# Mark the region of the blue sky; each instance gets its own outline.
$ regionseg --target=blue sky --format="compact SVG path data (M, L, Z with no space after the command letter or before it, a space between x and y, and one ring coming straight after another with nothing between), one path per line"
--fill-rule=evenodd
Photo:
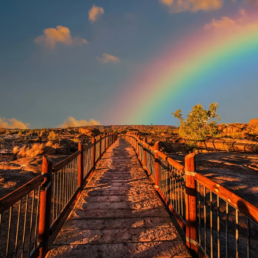
M55 127L61 125L69 117L73 117L79 125L93 119L103 124L121 124L116 115L107 117L106 111L117 102L114 96L116 91L128 87L127 82L137 73L172 40L179 41L194 30L202 27L213 19L219 19L226 16L233 17L237 15L240 8L247 10L255 8L256 1L238 1L206 0L206 7L199 4L188 4L202 1L186 0L183 7L176 5L177 0L172 4L172 0L108 0L96 1L46 0L42 1L22 0L0 0L0 126L16 126L9 119L15 119L25 124L28 123L30 128ZM253 117L257 117L258 70L257 65L258 55L257 50L253 58L234 67L229 67L230 73L225 74L215 81L229 87L217 90L214 82L204 81L210 85L209 90L205 91L198 91L188 96L181 96L182 100L186 100L186 104L178 106L186 114L193 105L200 103L207 107L210 102L218 102L221 122L247 122ZM158 115L153 119L152 124L177 124L171 113L174 106L164 102L164 113ZM57 30L57 25L70 30L69 38L49 40L43 30L51 28ZM91 10L95 20L90 20L89 12ZM142 124L148 123L143 116ZM244 68L245 72L236 77ZM83 122L78 120L87 120ZM95 5L96 9L92 10Z

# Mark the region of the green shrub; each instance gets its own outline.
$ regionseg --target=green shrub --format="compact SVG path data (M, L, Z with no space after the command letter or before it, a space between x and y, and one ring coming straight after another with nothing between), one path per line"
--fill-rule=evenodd
M218 103L211 103L208 110L204 110L201 104L198 104L193 107L191 112L188 114L186 119L184 120L181 112L181 108L174 113L172 112L173 115L180 120L180 124L179 133L180 137L185 138L196 140L204 140L207 136L211 136L211 137L215 136L218 132L217 125L216 127L217 123L214 119L218 117L218 122L220 119L216 111L218 107Z

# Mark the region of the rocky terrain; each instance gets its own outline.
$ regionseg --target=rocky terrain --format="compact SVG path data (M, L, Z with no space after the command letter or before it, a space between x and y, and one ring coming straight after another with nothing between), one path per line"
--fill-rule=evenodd
M27 130L14 130L0 129L0 197L12 191L37 175L41 172L41 165L42 155L47 154L52 158L54 163L57 163L68 156L77 151L79 141L88 146L93 136L94 137L104 133L113 132L124 134L128 131L133 131L138 132L141 138L146 137L148 144L153 145L156 141L160 141L160 146L162 151L182 163L185 155L192 151L196 152L197 165L198 171L210 177L218 183L223 185L258 206L258 196L254 201L253 194L257 197L258 171L258 119L253 119L247 124L222 124L218 125L218 133L216 137L197 142L181 139L178 134L178 128L174 126L134 125L128 126L124 125L118 126L88 126L80 128L71 128L63 129L57 128L49 129Z
M40 130L5 130L1 129L0 142L1 147L0 150L0 198L19 187L41 173L42 157L44 155L48 155L52 160L54 164L59 162L78 150L78 142L82 142L84 145L88 145L91 141L91 137L100 135L100 130L91 128L85 129L75 128L77 129L68 129L50 130L46 129Z
M87 126L85 127L60 129L62 128L25 130L3 129L0 128L0 198L11 192L35 177L41 172L42 158L43 155L47 155L52 159L54 164L59 162L78 150L78 141L86 145L90 144L92 138L104 133L116 132L119 133L125 133L129 130L155 130L167 130L170 128L176 128L169 126Z
M160 133L152 134L144 132L141 137L147 137L148 144L153 145L156 141L160 141L160 147L163 152L180 163L184 165L184 157L190 152L196 152L196 156L197 172L209 177L210 179L232 191L256 206L258 206L258 123L258 119L253 119L247 124L237 124L239 123L224 125L226 124L218 125L218 135L214 138L208 138L203 141L188 141L180 138L176 129L170 131L164 131Z

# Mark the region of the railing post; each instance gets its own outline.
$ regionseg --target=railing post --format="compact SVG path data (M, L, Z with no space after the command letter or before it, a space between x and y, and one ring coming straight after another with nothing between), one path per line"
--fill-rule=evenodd
M140 152L140 134L138 137L138 153L139 159L141 159Z
M104 133L104 149L103 147L105 153L106 149L106 133Z
M159 158L158 151L160 150L160 146L159 141L155 143L154 148L155 165L155 188L159 188L160 181L160 177L159 162Z
M42 185L41 189L40 198L40 211L39 215L38 236L38 240L40 243L39 254L39 258L44 258L47 252L48 248L48 243L50 227L51 211L51 205L52 185L51 187L52 179L52 167L53 163L45 156L43 156L42 163L42 172L45 176L45 180Z
M81 151L81 152L78 157L78 186L81 191L83 188L83 145L80 143L78 143L78 150Z
M100 141L99 148L99 158L101 158L101 143L102 145L101 141L102 139L100 134L99 137L99 143Z
M139 141L140 137L138 133L137 138L137 154L139 159L140 154L139 149L140 149L139 146Z
M187 245L191 250L196 251L197 239L197 217L196 198L197 194L196 189L195 174L196 172L195 153L190 153L192 154L188 154L185 158L185 185L186 189L185 198L186 223L186 243Z
M146 169L147 163L146 149L146 145L147 139L145 136L143 139L144 144L143 145L143 165L144 169Z
M95 169L95 154L96 144L96 140L94 136L92 139L92 145L93 143L92 150L92 166L94 172Z
M138 146L137 135L135 135L135 151L138 156Z

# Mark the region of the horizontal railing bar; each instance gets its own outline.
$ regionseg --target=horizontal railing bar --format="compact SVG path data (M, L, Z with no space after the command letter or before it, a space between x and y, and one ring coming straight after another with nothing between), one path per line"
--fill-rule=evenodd
M81 151L77 151L70 156L60 162L53 166L53 167L52 171L55 172L63 168L64 167L78 156L81 154Z
M163 153L159 151L158 152L159 157L160 157L164 160L166 161L172 166L181 172L184 173L184 166L180 164L174 160Z
M195 179L202 184L221 198L228 202L233 207L237 209L250 219L257 223L258 225L258 208L247 201L243 199L229 190L218 184L206 177L198 173L195 174ZM159 156L160 157L166 161L171 165L183 173L184 173L184 166L183 166L174 160L163 153L159 151L157 151L157 152ZM144 147L147 149L153 150L154 153L154 148L140 140L136 137L132 135L128 135L134 138L137 142L142 144L146 146Z
M67 213L70 207L76 203L82 192L82 188L93 174L95 170L95 165L99 163L102 156L107 150L117 139L117 135L113 134L109 134L96 141L94 140L94 144L86 145L81 148L81 144L78 144L78 150L70 156L53 166L51 161L45 156L43 157L42 170L43 174L36 177L4 197L0 198L0 221L1 219L1 214L12 206L26 196L26 212L24 222L26 220L28 201L28 197L31 191L38 189L40 189L40 193L38 195L38 206L39 210L38 227L35 228L35 243L33 249L29 248L29 257L45 257L48 246L47 242L49 238L49 233L52 233L57 227ZM60 182L53 196L52 191L52 183L55 188L55 176L60 174L55 172L65 173L65 170L59 171L68 165L68 172L69 178L59 177ZM61 197L62 192L61 185L66 183L69 188L62 198ZM55 213L55 209L57 209L57 217L54 216L54 220L50 225L52 215L51 212ZM32 225L33 212L30 215L30 235L32 231ZM92 159L95 156L96 146L98 147L98 160ZM82 179L84 171L82 169L87 167L86 176ZM54 198L57 192L56 205L52 204ZM12 213L9 217L9 224L11 224L10 219L12 217ZM34 200L32 198L32 210L33 210ZM7 253L8 251L9 241L7 244ZM51 176L52 172L54 172L53 179ZM42 185L45 180L46 186ZM73 176L69 171L72 170ZM19 221L17 226L19 229ZM33 197L34 198L35 191Z
M258 208L227 189L211 180L208 178L196 172L195 177L196 181L197 181L206 187L211 191L227 202L233 207L237 209L246 216L258 224Z
M177 162L160 151L157 152L159 156L160 157L166 161L172 166L179 170L179 171L184 173L184 166ZM147 149L151 150L154 154L154 147L153 147L146 143L134 137L134 138L138 140L137 141ZM129 136L133 137L132 135Z
M88 145L83 145L83 152L88 150L89 149L94 145L92 144Z
M144 147L147 152L151 152L149 153L154 156L156 152L157 153L159 157L165 161L167 161L169 165L173 166L177 171L173 171L176 173L182 173L182 176L184 176L184 166L183 166L177 162L160 151L156 150L155 149L155 148L147 144L146 142L142 141L135 137L131 135L129 135L129 136L134 138L139 144L139 145ZM184 229L186 225L186 221L185 220L175 208L169 201L166 196L162 191L160 187L157 188L157 190L162 199L165 203L169 209L174 215L181 228ZM138 157L138 158L140 162L144 167L145 171L146 170L149 177L154 184L155 186L155 179L152 174L151 172L145 164L143 164L143 160L141 160L141 156Z
M33 190L40 186L44 179L44 175L40 175L35 178L31 180L25 184L20 187L9 194L0 199L0 213L1 213L8 209L18 201L29 193Z

